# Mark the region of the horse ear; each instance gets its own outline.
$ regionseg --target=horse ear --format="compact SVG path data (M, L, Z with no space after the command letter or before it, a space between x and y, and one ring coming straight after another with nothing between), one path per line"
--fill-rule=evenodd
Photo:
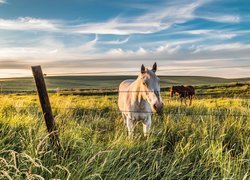
M142 63L141 70L141 72L142 74L146 72L145 67Z
M152 71L156 72L157 70L157 66L156 61L153 66Z

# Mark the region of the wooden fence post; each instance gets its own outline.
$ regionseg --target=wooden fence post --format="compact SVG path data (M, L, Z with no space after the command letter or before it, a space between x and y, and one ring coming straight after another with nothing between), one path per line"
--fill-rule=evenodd
M50 134L49 136L53 145L59 148L60 148L58 133L54 119L48 95L44 78L42 71L41 66L31 66L32 70L39 98L43 113L43 114L47 128L47 129Z

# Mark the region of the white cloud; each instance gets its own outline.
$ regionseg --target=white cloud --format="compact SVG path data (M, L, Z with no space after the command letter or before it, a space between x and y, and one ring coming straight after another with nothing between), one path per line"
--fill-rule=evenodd
M130 71L138 65L138 70L140 63L152 64L152 61L156 61L159 65L159 70L158 74L165 75L177 75L181 73L183 75L208 75L230 77L247 77L247 69L243 67L236 68L233 66L241 66L248 62L248 58L243 59L239 58L243 56L241 52L242 48L249 52L250 45L237 43L226 44L222 44L201 49L202 51L207 52L213 51L213 54L217 56L217 58L211 57L203 60L203 54L199 54L194 58L187 53L182 56L179 53L178 48L182 48L180 43L184 43L184 41L168 43L170 44L163 47L160 46L156 49L145 49L141 47L133 51L120 48L114 48L105 52L101 52L95 47L98 42L98 35L94 39L79 46L74 48L68 48L56 40L48 38L42 42L39 46L0 48L0 67L4 69L17 68L16 72L28 69L30 65L39 64L45 67L45 73L67 73L71 74L83 72L88 72L94 74L99 71L105 73L109 67L108 74L114 74L113 72L117 72L116 74L122 74L126 69ZM234 49L233 53L237 56L230 59L225 59L223 53L221 56L220 51L228 50L227 52L233 51L230 49ZM17 75L9 73L9 76L17 76ZM7 59L13 60L12 65ZM225 67L229 67L232 66L232 68L222 68ZM137 72L135 70L132 74Z
M27 45L26 46L25 42L23 46L21 46L5 45L4 47L0 47L0 61L3 60L10 59L15 60L19 60L21 61L27 59L34 61L41 62L39 61L45 62L62 60L67 59L67 60L78 59L88 58L91 56L95 56L94 51L95 53L95 46L98 40L98 36L96 36L93 40L83 43L80 45L76 47L66 47L63 43L59 41L54 39L53 37L49 37L39 38L35 40L31 44Z
M146 34L156 32L161 30L164 29L159 22L130 22L118 19L114 20L102 23L88 23L70 27L69 32L83 34L92 34L90 33L99 34L107 34L124 35L137 34L135 33Z
M19 69L11 68L9 69L1 69L0 74L0 78L4 78L17 77L25 77L32 76L32 73L30 69ZM3 82L3 86L4 88L4 84Z
M114 48L116 49L112 49L107 52L108 55L120 56L125 55L125 52L120 48Z
M143 7L144 13L138 16L124 18L119 17L106 21L92 23L90 22L74 24L68 21L60 21L56 20L40 19L29 17L20 17L16 19L0 19L0 29L8 30L37 31L55 32L59 34L64 33L65 37L63 39L51 37L56 33L48 33L50 37L44 38L44 33L38 33L33 37L38 39L27 40L27 38L17 34L13 37L11 33L7 37L0 38L0 62L8 59L25 62L23 61L29 58L28 64L37 63L44 63L49 67L53 63L62 69L69 68L67 72L74 72L78 68L83 67L90 71L96 72L95 63L105 69L110 68L110 72L114 71L120 68L125 68L129 69L134 68L136 63L156 61L163 64L169 64L174 61L179 62L178 66L171 66L172 75L177 72L174 67L180 68L189 62L193 65L187 68L182 68L183 75L189 73L193 75L198 72L200 76L199 68L208 64L213 64L220 60L207 63L200 61L200 65L194 63L190 59L199 61L202 58L224 58L232 56L234 62L241 57L249 57L250 45L239 43L222 43L222 40L227 40L239 35L246 35L250 30L240 31L217 29L200 29L179 31L167 34L166 31L156 34L148 39L145 35L138 35L158 32L170 28L173 24L184 23L196 18L200 18L218 22L235 23L240 22L240 17L232 15L210 15L206 12L201 16L196 14L198 8L208 1L206 0L191 1L181 0L179 1L174 1L155 6L147 6ZM82 42L79 46L79 37L83 37L83 41L90 37L88 34L96 34L95 38L87 42ZM104 41L101 34L114 34L117 39L111 40L109 35ZM192 39L187 39L191 36L184 36L186 39L180 39L182 36L170 36L174 34L185 34L192 35ZM197 72L188 71L191 69L197 69ZM227 64L227 61L221 61L222 64ZM7 1L0 0L0 4ZM93 70L87 67L92 66ZM73 41L78 37L77 41ZM186 25L185 28L190 28Z
M0 0L0 5L3 4L7 3L7 1L5 0Z
M147 52L144 48L140 47L136 52L136 54L141 55L145 55Z
M124 18L120 18L118 17L106 22L96 23L90 23L79 25L75 27L72 27L72 31L76 33L83 33L112 34L122 35L137 34L146 34L158 32L169 28L174 24L184 23L188 21L193 19L198 18L206 19L211 21L229 23L237 23L240 21L240 17L238 15L212 14L208 13L201 15L195 14L195 10L199 7L208 2L208 0L188 1L180 0L182 1L176 1L169 3L162 4L159 6L147 6L147 12L142 15L134 17ZM221 38L230 38L235 35L231 34L226 36L221 35Z
M146 59L153 57L156 55L158 56L162 56L164 54L172 54L177 52L181 47L180 45L183 44L188 43L188 41L178 41L176 42L170 42L166 44L166 43L155 48L147 49L140 47L136 50L125 50L121 48L114 48L110 50L106 53L106 55L112 57L110 58L114 57L119 58L117 57L123 58L125 57L134 58L134 59L143 57ZM105 57L107 58L109 57Z
M176 39L166 40L161 40L149 42L141 42L136 44L136 46L141 46L148 49L152 49L152 52L157 51L157 49L162 47L166 47L168 46L172 48L175 47L179 46L180 47L186 46L188 45L189 47L196 44L197 43L202 41L204 39L200 38L196 38L190 39L184 38L186 39L182 39L174 40Z
M203 15L199 16L199 18L201 18L212 21L216 22L229 23L239 23L240 21L240 16L236 15L224 15L216 14L218 15L212 14L207 14L203 16Z
M168 3L161 5L158 7L154 7L147 13L139 17L138 17L137 21L142 21L142 22L146 21L159 22L166 25L167 24L172 25L170 24L177 23L182 23L194 17L194 10L200 6L204 3L205 3L205 0L200 0L196 1L188 1L190 2L184 1L176 1L173 3Z
M75 25L70 25L70 23L66 21L55 21L43 19L39 19L28 17L20 17L17 19L0 19L0 29L13 30L31 30L52 31L56 31L69 33L92 34L113 34L120 35L141 34L145 34L157 32L168 28L172 25L176 23L182 23L188 21L194 17L193 13L195 9L203 4L205 0L191 2L181 1L177 3L167 4L155 7L151 7L147 12L139 16L124 18L120 18L118 17L107 21L95 23L87 23Z
M206 19L212 21L219 22L232 23L236 23L240 21L240 17L237 15L224 15L219 14L215 15L210 15L208 12L204 15L196 15L195 12L196 9L209 1L207 0L199 0L197 1L177 1L170 3L162 4L159 6L153 7L155 6L148 7L148 11L144 14L140 16L124 19L126 18L116 18L110 21L103 23L91 23L82 25L75 28L75 32L80 33L88 33L93 32L99 34L111 34L126 35L139 33L144 34L152 33L161 31L167 29L173 25L173 24L184 23L192 19L199 18ZM229 35L223 38L230 38ZM97 27L102 27L101 29Z
M164 3L156 6L147 6L147 8L143 14L137 16L127 17L126 18L118 17L112 19L107 21L97 22L89 22L79 23L75 25L68 21L59 21L44 19L40 19L29 17L20 17L16 19L0 19L0 29L11 30L21 30L25 31L34 30L38 30L42 31L67 33L86 34L108 34L121 35L142 34L146 34L158 32L169 28L174 24L183 23L196 18L201 18L213 21L220 22L224 22L235 23L240 21L240 17L236 15L222 15L220 14L216 15L207 13L203 15L199 15L195 14L195 10L199 7L208 2L208 0L203 0L191 1L179 0L181 1L176 1ZM115 44L124 43L121 41L117 41L115 42L109 42ZM1 3L6 1L0 0Z
M106 53L106 57L104 58L114 58L112 57L119 58L117 57L122 58L136 58L134 57L140 58L140 56L143 56L148 55L149 52L146 52L148 51L141 47L140 48L134 51L130 50L124 50L121 48L115 48L110 50Z
M75 52L79 51L80 52L85 52L86 54L86 52L90 53L94 51L95 51L95 45L97 44L99 37L98 39L98 34L97 36L96 34L95 39L91 40L91 41L84 43L78 47L69 48L71 52L72 51Z
M208 30L204 29L206 30L202 29L197 29L199 30L194 30L182 31L178 33L186 33L195 35L208 34L212 32L212 30Z
M193 48L195 49L193 53L195 53L207 51L236 51L245 50L249 49L250 51L250 44L234 43L229 43L225 44L211 45L204 46L206 45L201 45Z
M207 48L207 50L213 51L226 50L238 50L249 49L250 47L250 45L248 44L234 43L230 43L228 44L224 44L214 45Z
M214 77L233 78L242 78L249 77L249 68L239 67L233 67L235 66L229 67L230 66L224 67L218 67L215 65L214 65L210 67L201 66L201 67L194 66L186 67L183 68L183 64L182 66L168 67L170 66L159 66L159 69L165 69L162 71L158 71L157 75L172 76L207 76Z
M175 32L172 34L187 34L201 36L207 39L216 39L216 40L220 39L224 40L225 39L231 39L237 36L241 32L237 31L220 30L212 29L197 29L193 30L190 30Z
M180 46L176 45L178 46L171 46L168 44L166 44L166 45L158 47L156 50L156 53L161 53L165 52L169 54L175 53L179 48L180 50Z
M106 22L96 23L87 23L73 27L72 28L72 32L77 33L88 33L105 34L109 34L126 35L139 33L141 34L145 34L157 32L168 28L172 25L176 23L183 23L195 17L194 16L193 13L195 9L203 4L206 0L198 0L200 1L195 1L191 3L186 1L181 1L177 3L167 4L162 5L155 7L151 7L147 12L140 16L134 17L130 17L126 19L124 18L115 18L111 20Z
M99 44L108 44L113 45L124 44L128 42L129 41L129 37L126 38L122 40L118 39L119 40L107 41L98 41Z
M28 31L35 30L40 31L68 33L81 34L105 34L126 35L138 33L144 34L156 32L160 30L164 29L159 22L132 22L125 20L118 19L114 19L110 21L97 23L87 23L76 25L69 25L67 21L56 21L44 19L40 19L29 17L20 17L16 19L0 19L0 29L5 30L17 30Z
M59 30L57 26L55 21L52 21L44 19L40 19L29 17L20 17L16 19L0 19L0 29L7 30L19 30L28 31L32 30L47 31L57 31Z

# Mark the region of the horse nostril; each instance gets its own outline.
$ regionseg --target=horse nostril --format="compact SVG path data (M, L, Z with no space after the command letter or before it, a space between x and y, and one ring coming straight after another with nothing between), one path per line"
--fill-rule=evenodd
M153 105L153 106L155 110L157 109L156 104Z

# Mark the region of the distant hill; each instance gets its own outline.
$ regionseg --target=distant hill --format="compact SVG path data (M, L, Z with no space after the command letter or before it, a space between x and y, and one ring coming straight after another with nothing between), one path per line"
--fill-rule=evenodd
M135 79L137 76L53 76L49 77L45 77L48 90L62 89L117 89L121 81L128 79ZM235 83L250 82L250 77L248 78L230 79L213 77L197 76L160 76L161 80L161 87L167 87L171 85L183 84L198 85L211 85L216 84ZM32 77L24 77L22 78L6 78L0 79L0 91L30 91L35 90L34 82Z

